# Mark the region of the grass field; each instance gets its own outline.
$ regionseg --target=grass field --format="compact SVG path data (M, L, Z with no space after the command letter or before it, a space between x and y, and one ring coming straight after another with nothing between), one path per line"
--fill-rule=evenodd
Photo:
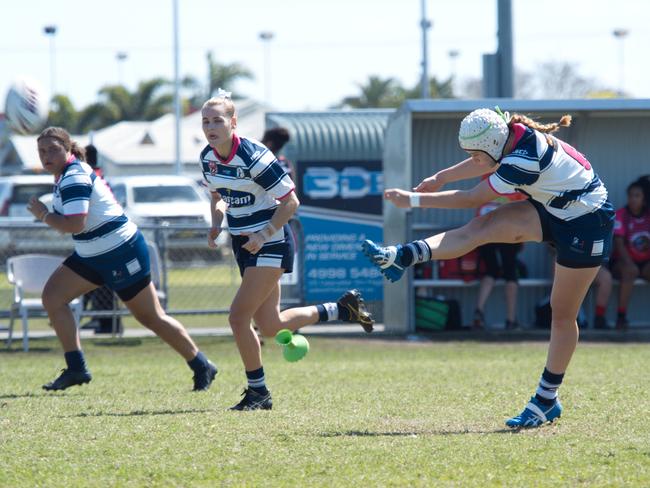
M63 361L55 341L33 341L34 353L0 352L0 487L39 486L399 486L650 486L650 424L647 420L648 345L581 344L561 392L566 413L558 423L539 429L514 433L503 429L503 419L519 411L535 386L545 358L545 344L412 343L365 340L311 339L312 352L300 363L284 363L278 346L265 345L267 380L275 398L273 412L230 412L226 409L238 401L243 385L243 371L232 340L208 338L199 341L202 348L219 365L220 373L210 392L191 393L191 372L172 351L155 339L127 342L88 342L85 348L94 379L90 385L48 395L39 386L56 375Z

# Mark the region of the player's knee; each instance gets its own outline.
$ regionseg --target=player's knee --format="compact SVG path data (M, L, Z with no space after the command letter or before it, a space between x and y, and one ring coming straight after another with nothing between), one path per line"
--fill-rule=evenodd
M53 311L68 305L68 303L63 300L61 296L54 292L46 288L42 294L42 302L44 309L48 312Z
M571 317L566 315L556 314L552 314L551 326L552 328L561 329L571 328L576 326L577 317Z
M156 312L144 312L134 313L132 312L136 320L145 327L155 332L159 330L163 326L164 322L164 317L159 316Z
M269 324L261 325L262 324L257 324L260 333L263 337L270 338L274 336L274 331L278 329L273 327Z
M493 237L497 231L499 233L498 229L500 225L499 221L491 211L490 213L476 217L467 225L467 232L470 239L480 241L480 244L488 243L494 241Z
M231 329L236 330L241 330L244 328L250 327L251 317L241 311L235 309L231 309L230 313L228 318Z
M553 300L552 298L551 303L552 327L564 328L573 326L576 322L577 316L574 309L563 304L561 300Z
M466 243L475 243L477 246L488 242L485 238L485 233L486 229L485 220L483 217L477 217L464 226L456 230L456 237Z

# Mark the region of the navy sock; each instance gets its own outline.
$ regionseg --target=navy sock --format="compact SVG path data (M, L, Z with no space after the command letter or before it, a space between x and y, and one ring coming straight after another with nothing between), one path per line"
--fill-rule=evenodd
M74 371L86 371L87 369L83 352L80 350L74 350L76 351L65 352L64 355L67 366L68 369Z
M187 362L189 366L194 372L198 372L202 371L207 368L208 364L207 358L200 350L195 357L191 360Z
M246 374L249 388L258 393L264 395L268 394L268 389L266 388L264 371L263 367L261 367L253 371L246 371Z
M416 240L401 247L401 255L399 259L402 266L409 266L431 260L431 250L428 245L424 240Z
M316 305L319 315L318 323L340 320L344 320L340 316L340 308L337 303L330 302Z
M400 258L399 256L399 261L402 266L410 266L414 259L413 258L413 250L410 248L406 246L402 246L402 252Z
M563 380L564 373L558 374L553 373L545 368L542 375L535 397L538 401L544 405L551 406L557 401L557 391Z

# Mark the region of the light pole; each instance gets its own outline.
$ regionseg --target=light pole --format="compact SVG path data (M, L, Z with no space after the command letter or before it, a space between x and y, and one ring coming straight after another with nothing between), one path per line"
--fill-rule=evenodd
M174 88L173 93L175 125L175 174L182 174L181 149L181 110L179 62L180 64L179 35L179 23L178 0L172 0L173 20L173 51L174 73Z
M123 76L123 67L124 61L128 58L128 54L126 52L122 51L118 51L116 54L116 58L118 66L118 85L124 85Z
M624 42L625 38L629 35L629 29L619 28L612 31L612 33L615 38L619 40L619 88L620 96L623 96L624 92L624 81L625 77L624 70Z
M56 81L55 58L55 36L58 28L54 25L48 25L43 28L45 35L50 38L50 91L51 91L50 95L51 99L54 97L56 89Z
M270 48L270 41L274 38L275 34L270 31L264 31L259 33L259 39L263 42L264 48L264 84L265 102L269 105L271 105L271 71Z
M420 26L422 30L422 52L421 69L422 67L420 86L421 84L421 98L430 98L430 92L428 70L428 62L427 31L431 28L432 24L426 17L426 0L421 0L421 17Z
M450 81L452 92L454 91L454 88L457 82L456 77L457 77L456 66L456 61L461 51L454 49L448 51L448 55L450 60ZM455 92L454 95L455 97Z

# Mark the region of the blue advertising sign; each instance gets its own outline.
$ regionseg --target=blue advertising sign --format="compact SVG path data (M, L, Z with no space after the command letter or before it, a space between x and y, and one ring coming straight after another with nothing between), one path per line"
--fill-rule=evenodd
M309 302L332 301L346 290L355 288L362 291L364 298L369 301L381 301L383 297L383 280L380 272L368 262L361 250L361 244L365 238L380 242L383 238L382 222L365 221L346 218L341 215L312 214L305 210L300 217L304 232L304 281L305 299Z

